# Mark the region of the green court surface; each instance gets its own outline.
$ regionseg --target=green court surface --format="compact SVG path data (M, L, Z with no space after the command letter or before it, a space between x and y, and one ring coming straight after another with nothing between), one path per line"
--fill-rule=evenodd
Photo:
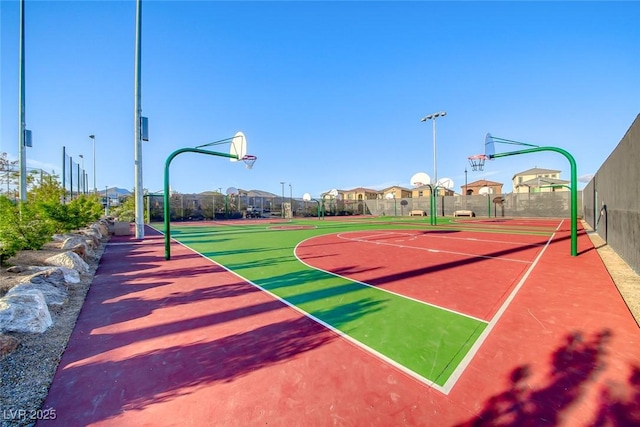
M323 324L353 343L385 360L419 380L446 392L447 384L456 373L489 324L485 321L394 292L390 292L340 275L312 267L296 256L295 249L302 241L318 236L364 230L405 230L409 228L429 229L424 220L392 220L387 219L349 220L333 220L326 221L312 220L274 221L243 221L172 225L170 234L173 239L212 260L309 317ZM359 265L357 252L353 254L352 264L362 269L375 268L369 265ZM447 229L447 224L443 218L437 230ZM542 234L550 234L545 230L537 230ZM466 267L460 267L460 275Z

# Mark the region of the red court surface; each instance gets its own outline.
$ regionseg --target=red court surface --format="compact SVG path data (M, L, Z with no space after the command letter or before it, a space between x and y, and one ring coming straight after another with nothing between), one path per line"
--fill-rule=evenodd
M363 231L324 235L306 240L296 247L296 255L308 265L375 286L398 294L441 307L486 321L490 320L546 245L549 236L516 235L444 230L405 230L397 231L386 230L382 231ZM361 266L377 266L372 268Z
M579 234L579 257L569 256L569 232L560 232L542 255L537 265L447 396L415 380L202 257L175 243L172 247L172 261L164 261L163 237L149 229L143 242L130 237L111 238L43 408L55 408L57 420L41 421L37 425L84 426L165 426L248 425L305 426L345 425L414 426L637 425L640 421L640 331L586 234Z

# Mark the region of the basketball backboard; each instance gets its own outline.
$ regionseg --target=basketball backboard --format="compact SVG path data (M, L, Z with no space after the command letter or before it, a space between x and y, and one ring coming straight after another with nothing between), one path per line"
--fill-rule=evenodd
M495 154L495 141L493 137L492 137L490 133L487 133L485 139L485 148L484 153L487 158L491 160Z
M426 185L430 185L431 183L431 179L428 174L427 174L423 172L418 172L411 177L411 184L416 187L420 187Z
M485 186L481 188L480 188L478 192L481 195L488 195L493 194L493 188Z
M443 178L439 179L437 184L438 186L439 187L449 189L453 189L454 187L454 181L450 178Z
M230 148L230 154L238 157L236 158L230 158L230 162L236 162L243 159L247 154L247 143L246 138L243 132L239 131L234 135L231 141Z

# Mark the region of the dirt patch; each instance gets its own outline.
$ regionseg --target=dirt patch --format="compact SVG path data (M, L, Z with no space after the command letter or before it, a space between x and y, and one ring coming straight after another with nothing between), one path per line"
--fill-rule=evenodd
M7 272L7 266L47 266L45 260L50 257L54 256L67 251L60 248L62 242L48 242L41 250L26 250L20 251L15 255L7 260L0 270L0 297L4 296L8 290L20 282L20 277L32 274L34 272L14 273Z

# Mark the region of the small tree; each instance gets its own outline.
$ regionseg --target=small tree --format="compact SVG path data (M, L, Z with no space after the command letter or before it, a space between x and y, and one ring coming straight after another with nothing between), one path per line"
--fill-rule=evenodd
M97 196L93 195L81 195L67 204L62 203L65 194L65 190L55 176L43 179L33 185L33 187L27 196L30 203L34 204L37 210L41 212L44 218L51 222L54 228L54 232L62 232L74 230L81 228L100 218L102 212L102 208Z
M135 222L135 197L131 196L126 198L118 207L112 210L114 216L118 218L119 221L126 222ZM145 206L148 201L148 197L144 199L143 211L144 221L148 222L149 220Z
M67 204L55 203L51 201L45 201L37 203L38 208L48 220L52 222L56 232L64 232L78 229L84 227L100 218L103 209L95 196L82 195Z
M9 257L18 252L17 251L25 249L35 250L39 249L50 240L55 228L52 223L43 217L42 213L33 204L21 202L14 203L4 196L0 196L0 217L4 218L0 223L0 242L2 242L2 257Z

